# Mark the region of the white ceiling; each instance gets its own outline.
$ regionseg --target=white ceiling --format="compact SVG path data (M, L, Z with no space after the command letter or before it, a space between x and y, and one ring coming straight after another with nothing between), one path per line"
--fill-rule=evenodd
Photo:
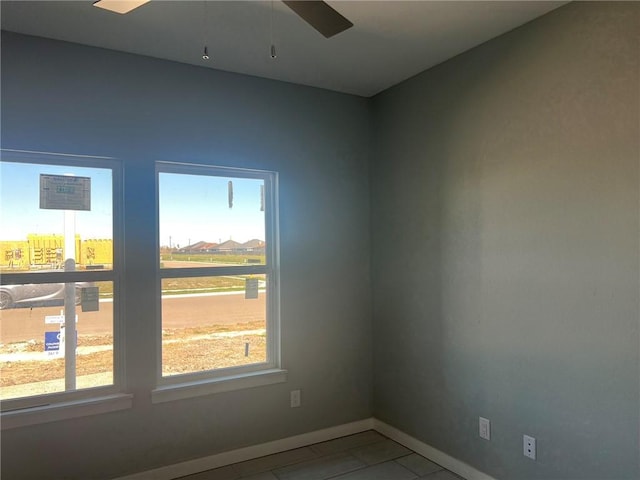
M562 1L327 1L330 5L354 23L354 27L327 40L279 1L170 1L154 0L123 16L94 7L91 0L76 1L1 1L1 25L4 30L57 39L218 69L312 86L369 97L447 59L525 23L566 3ZM270 22L273 21L273 38L278 54L276 60L270 57ZM201 58L205 42L212 59L205 61Z

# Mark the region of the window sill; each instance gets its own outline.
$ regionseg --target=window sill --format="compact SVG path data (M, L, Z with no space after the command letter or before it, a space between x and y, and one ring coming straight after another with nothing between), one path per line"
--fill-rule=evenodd
M287 371L280 369L270 369L243 374L197 381L166 385L161 386L152 391L152 403L162 403L194 397L237 390L282 383L287 380Z
M129 394L115 394L86 399L64 402L3 412L0 417L1 421L1 429L5 430L27 426L87 416L112 412L132 408L133 395Z

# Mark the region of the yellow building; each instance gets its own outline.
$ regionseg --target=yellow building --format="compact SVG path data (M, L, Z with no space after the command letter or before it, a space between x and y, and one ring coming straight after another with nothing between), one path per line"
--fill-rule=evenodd
M26 241L16 240L0 241L0 268L7 269L27 270L31 268L62 268L64 259L64 235L51 235L29 234ZM82 241L79 235L76 235L76 244L75 261L80 268L88 266L105 265L113 265L113 241L109 239L90 239Z

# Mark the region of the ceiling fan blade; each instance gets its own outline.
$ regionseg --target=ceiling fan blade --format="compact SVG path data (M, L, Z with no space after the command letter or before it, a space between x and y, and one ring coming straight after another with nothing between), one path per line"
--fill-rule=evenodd
M117 13L121 14L125 14L142 5L146 3L151 0L98 0L93 2L93 6L94 6Z
M285 4L310 25L327 38L331 37L353 26L351 22L330 6L326 2L317 0L296 0L298 1L282 0Z

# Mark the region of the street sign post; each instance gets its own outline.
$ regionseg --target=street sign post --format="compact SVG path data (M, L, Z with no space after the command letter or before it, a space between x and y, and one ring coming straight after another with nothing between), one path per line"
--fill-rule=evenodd
M75 223L77 210L86 211L91 210L91 177L78 177L71 174L67 175L56 175L40 174L40 209L64 210L64 271L76 271L75 259L76 255L75 236L76 228ZM76 335L72 335L64 342L65 362L65 390L76 390L76 350L77 342ZM70 319L75 317L75 282L69 282L65 284L64 307L64 317ZM63 324L60 328L62 339L63 337Z

